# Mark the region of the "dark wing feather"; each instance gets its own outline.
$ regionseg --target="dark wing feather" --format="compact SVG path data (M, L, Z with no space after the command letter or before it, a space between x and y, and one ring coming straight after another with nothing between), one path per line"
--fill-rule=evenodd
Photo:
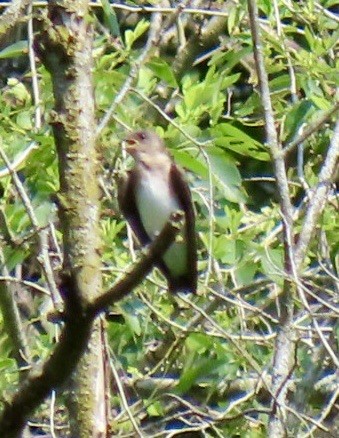
M142 245L148 245L151 241L144 227L140 218L139 212L137 207L135 193L135 187L137 186L139 175L136 169L132 169L128 174L127 177L122 177L119 182L118 187L118 203L121 210L136 236Z
M190 190L184 175L180 169L173 163L170 172L170 181L172 185L171 190L175 193L178 198L180 206L185 214L185 230L187 246L187 274L179 278L173 280L173 285L172 287L173 291L182 289L188 291L195 292L197 288L197 251L195 225L195 215Z

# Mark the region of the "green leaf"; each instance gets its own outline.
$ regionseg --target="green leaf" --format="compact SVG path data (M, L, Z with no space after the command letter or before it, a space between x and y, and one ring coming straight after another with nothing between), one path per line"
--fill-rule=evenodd
M27 111L23 111L18 114L16 121L20 128L27 130L31 130L33 127L32 122L32 118L31 114Z
M276 93L284 91L289 94L290 93L291 81L290 76L286 74L282 74L277 77L273 79L269 82L270 89L272 93Z
M174 88L177 88L178 86L175 76L171 68L167 62L162 59L157 57L153 57L147 64L147 67L149 67L157 77L164 81L168 83L168 85Z
M138 317L137 317L133 315L124 313L124 316L126 324L136 336L140 336L142 332L140 324Z
M165 413L165 412L162 405L160 401L156 401L147 406L147 412L149 415L154 417L154 416L158 417L164 415Z
M191 333L188 337L186 341L186 345L188 349L195 352L199 354L202 354L209 351L213 346L214 341L210 337L205 334L201 333Z
M238 265L236 269L235 270L234 275L238 286L242 286L251 284L257 271L257 267L256 264L252 261L250 262L243 263L239 265Z
M0 370L8 368L7 369L13 368L12 369L14 370L16 367L16 361L14 359L8 358L2 358L4 359L0 359ZM8 370L7 371L8 373Z
M133 30L126 30L125 33L125 42L127 50L130 50L135 41L142 35L144 34L149 27L149 22L146 21L142 19L142 21L141 19Z
M236 50L232 49L226 52L219 52L214 55L209 62L208 65L220 65L225 66L228 70L232 69L235 65L239 63L240 60L244 59L248 54L252 53L252 49L251 47L247 47L239 50Z
M101 0L102 7L104 14L105 22L106 22L112 36L117 37L121 37L120 30L118 22L114 8L111 6L108 0Z
M215 369L219 365L220 361L204 358L196 361L184 370L181 376L178 384L176 388L179 393L185 393L196 383L199 378L203 376L204 378L208 375L210 371Z
M240 173L235 163L235 160L223 151L215 147L211 147L206 150L209 157L213 178L217 186L223 190L223 193L227 200L238 203L245 202L246 197L243 191L241 191L241 183L242 181Z
M55 209L54 205L50 202L42 202L37 206L35 208L35 214L38 222L41 227L46 226L51 219L55 210ZM36 199L34 203L38 202L36 201Z
M234 8L231 8L228 16L227 23L228 33L231 35L238 24L238 22L239 16L237 7L232 7Z
M233 266L236 262L236 245L235 241L230 236L223 235L215 239L215 244L213 250L213 254L215 258L223 263Z
M206 151L208 155L211 167L212 180L214 185L221 191L226 199L232 202L238 203L245 202L246 198L245 194L241 189L241 177L233 159L220 149L209 147ZM184 151L172 151L172 154L180 165L192 171L202 177L205 181L209 182L209 168L206 160L202 157L193 157Z
M0 52L0 59L13 58L20 56L26 55L28 52L28 43L26 40L22 40L15 43L7 47L1 51Z
M239 79L241 75L240 73L235 73L237 74L229 75L226 76L222 79L221 84L221 89L224 89L229 87L239 80Z
M283 262L284 258L282 249L274 249L266 248L266 250L262 252L261 257L261 263L263 271L268 277L277 283L281 285L284 279L283 268Z
M208 180L208 170L205 163L204 163L198 158L193 156L187 152L182 150L172 150L171 152L177 163L183 167L196 174L200 176L205 180Z
M310 98L315 105L320 109L326 111L330 110L331 108L331 102L327 99L326 98L314 95L313 94Z
M265 151L265 147L261 143L254 139L243 131L229 123L221 123L212 128L211 129L211 135L215 137L215 144L224 148L234 151L241 155L249 156L253 157L258 160L264 161L268 161L270 158L269 154Z
M304 101L297 102L287 113L284 126L285 130L284 140L292 138L297 134L301 126L306 123L307 117L310 112L314 107L311 101L307 100L302 100Z
M6 247L4 251L4 257L6 266L9 272L13 269L18 265L23 263L23 262L26 258L28 254L28 251L23 248L19 248L13 249Z

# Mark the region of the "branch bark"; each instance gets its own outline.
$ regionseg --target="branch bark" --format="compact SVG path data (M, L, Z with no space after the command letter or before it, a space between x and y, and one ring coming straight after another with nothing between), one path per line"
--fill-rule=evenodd
M148 251L134 267L122 280L118 282L104 294L96 299L85 308L73 306L66 300L65 323L59 342L51 356L42 364L33 368L19 389L7 403L0 417L0 437L17 438L24 426L28 415L41 404L43 400L47 397L51 390L59 388L73 372L85 349L91 336L93 319L107 306L123 298L150 272L154 263L170 246L181 227L178 223L181 219L180 215L167 224L150 247ZM64 285L65 292L72 291L74 288L69 277Z
M329 193L333 184L338 167L339 155L339 122L337 121L333 136L327 153L326 158L319 175L319 180L306 213L306 215L299 237L296 247L295 260L297 269L301 266L305 257L307 249L315 230L317 222L324 209L327 199Z
M92 25L87 18L89 7L88 0L68 1L50 1L48 5L48 16L43 23L43 29L37 40L36 48L44 64L51 74L55 101L55 109L51 118L58 156L60 181L59 212L65 254L64 263L64 273L68 276L69 287L63 292L69 319L85 314L87 303L101 292L102 283L101 272L99 225L99 211L98 160L95 141L95 121L92 71L93 67L92 50ZM70 394L70 415L71 433L75 436L91 436L106 437L107 423L104 379L103 375L104 370L100 321L86 317L84 323L86 335L74 333L75 338L79 337L83 345L76 358L77 370L73 377L73 390ZM81 325L77 331L82 331Z
M265 67L260 31L258 10L256 0L248 0L248 4L255 62L259 84L261 101L264 111L266 139L273 162L279 196L279 200L283 222L283 229L285 277L282 293L279 298L281 307L280 328L276 341L273 368L273 379L272 392L273 396L272 411L269 422L269 436L277 438L285 436L285 427L284 423L285 411L284 407L287 393L288 382L290 378L295 354L294 332L293 323L295 289L288 279L294 273L293 268L295 266L294 259L293 209L290 198L287 175L284 159L284 154L282 146L279 142L276 130L274 116L270 96L268 77Z

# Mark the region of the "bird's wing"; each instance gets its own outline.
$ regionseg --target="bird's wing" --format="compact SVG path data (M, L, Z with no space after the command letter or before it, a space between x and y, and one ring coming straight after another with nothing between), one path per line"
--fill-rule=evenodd
M151 240L146 231L142 223L137 207L135 193L135 188L138 182L139 175L136 169L133 169L126 175L119 180L118 189L118 203L122 213L128 222L141 245L145 246L151 243ZM164 262L160 259L154 264L162 271L166 278L169 278L170 272Z
M197 249L196 240L195 219L195 215L190 190L184 175L180 169L173 163L170 172L170 180L172 185L172 189L178 198L180 206L185 214L185 220L186 236L188 244L187 247L187 254L188 260L187 260L190 286L193 291L197 289Z
M148 245L151 241L144 227L140 218L139 212L137 207L135 195L135 188L138 182L139 175L135 169L129 171L127 176L122 177L119 181L118 188L118 203L120 208L122 212L132 229L135 234L142 245Z

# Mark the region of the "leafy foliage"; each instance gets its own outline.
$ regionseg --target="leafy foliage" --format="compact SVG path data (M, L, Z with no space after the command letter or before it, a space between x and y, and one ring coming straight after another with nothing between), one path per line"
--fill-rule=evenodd
M94 51L94 93L100 130L98 144L102 169L102 257L105 288L121 276L132 261L125 223L117 208L115 172L122 172L132 163L121 151L120 144L128 129L151 128L162 136L176 162L186 169L196 209L200 275L198 295L193 297L168 297L164 280L156 270L134 291L112 309L112 321L107 323L109 351L129 405L128 414L120 389L111 395L112 412L120 412L111 422L111 433L134 435L130 412L146 436L174 436L192 430L198 436L266 437L270 402L270 376L280 313L278 296L286 276L282 235L283 222L275 182L277 178L264 134L264 120L252 50L252 41L244 2L231 3L221 19L225 22L217 46L203 47L182 75L176 67L177 58L184 56L180 44L180 31L198 45L201 35L215 17L203 14L183 12L177 22L179 33L171 24L159 31L157 43L151 44L144 58L146 43L154 25L148 14L130 16L123 8L113 12L107 1L102 1L104 19L92 11L95 28ZM26 41L14 41L0 51L0 59L24 59L26 71L20 75L13 64L7 67L8 79L3 83L0 99L0 127L1 147L12 162L27 194L37 222L33 224L27 207L9 175L1 174L2 283L15 295L13 284L24 291L29 303L17 303L30 349L29 364L46 356L57 338L59 327L46 319L51 306L44 293L48 288L40 263L36 237L41 230L56 227L55 234L50 233L49 251L57 279L61 265L62 249L57 217L58 169L53 136L48 122L52 117L53 99L50 77L42 66L38 67L40 106L44 114L42 127L37 129L35 116L37 103L32 96L30 67ZM278 2L279 17L274 10L273 2L258 1L262 17L261 26L271 97L279 140L286 147L334 106L338 74L337 41L338 37L337 17L334 2ZM292 415L287 425L294 435L310 432L316 419L329 432L335 427L334 407L327 405L335 391L324 380L335 376L336 368L329 350L337 356L333 330L337 313L334 293L338 283L338 242L337 199L332 191L307 254L300 276L308 307L300 296L295 296L295 325L297 329L297 351L288 399L291 409L302 416ZM333 115L327 118L299 147L286 154L290 195L295 214L293 226L296 234L300 232L312 189L316 186L333 131ZM6 334L6 322L0 321L0 387L6 397L19 382L19 374L13 356L14 348ZM314 326L315 319L327 341L327 346ZM32 141L38 146L21 160ZM114 111L109 120L101 124L113 104ZM222 2L214 2L216 10L223 10ZM61 395L57 401L62 406L64 401Z

